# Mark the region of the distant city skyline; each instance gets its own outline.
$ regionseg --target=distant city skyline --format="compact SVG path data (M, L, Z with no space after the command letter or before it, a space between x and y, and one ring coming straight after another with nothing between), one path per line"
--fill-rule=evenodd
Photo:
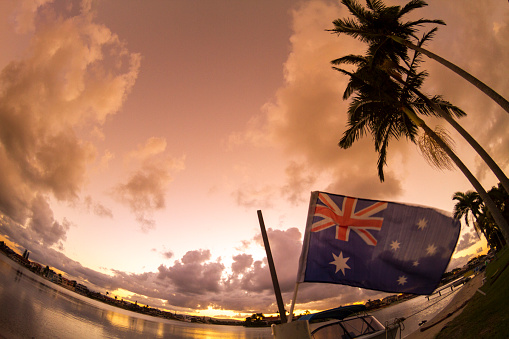
M43 262L83 281L96 290L109 291L124 298L184 313L221 317L239 317L277 308L263 249L256 211L262 210L285 303L291 303L311 190L357 197L429 206L452 213L454 192L473 190L460 171L439 171L428 166L414 145L402 139L389 146L385 182L379 183L376 170L377 155L368 137L346 151L336 146L346 128L347 101L341 99L348 79L331 68L330 60L349 54L363 53L365 47L356 40L331 34L332 20L349 15L337 0L299 0L234 2L223 0L191 2L185 0L141 2L132 0L88 1L41 0L37 2L8 0L0 3L0 44L3 48L0 64L0 238L21 252L29 248L31 261ZM509 78L508 4L490 0L484 2L455 0L440 4L432 2L413 16L446 21L427 48L463 67L508 98ZM430 74L423 88L429 94L440 94L469 114L459 121L507 173L509 165L509 115L472 86L426 57L423 66ZM336 285L307 285L300 288L295 310L319 310L383 296L378 292ZM450 129L456 151L487 190L498 182L466 143ZM472 228L463 227L450 268L463 265L474 255L488 250ZM408 1L386 0L388 5L404 5ZM442 123L437 119L426 119L431 127Z

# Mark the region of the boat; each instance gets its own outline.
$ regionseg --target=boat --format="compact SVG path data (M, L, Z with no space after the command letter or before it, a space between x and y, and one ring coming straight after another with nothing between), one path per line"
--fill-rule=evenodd
M285 339L289 338L300 339L393 339L401 339L401 319L396 320L391 324L383 325L372 315L366 313L366 309L365 305L350 305L336 308L312 314L301 316L298 320L285 324L277 325L273 325L272 332L275 339Z

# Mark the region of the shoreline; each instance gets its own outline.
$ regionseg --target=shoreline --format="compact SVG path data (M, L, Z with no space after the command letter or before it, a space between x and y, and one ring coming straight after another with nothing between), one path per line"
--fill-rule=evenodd
M444 309L437 314L429 321L422 325L421 328L406 336L405 339L426 339L433 338L452 320L461 313L463 309L469 301L483 284L484 273L482 273L477 275L465 284Z

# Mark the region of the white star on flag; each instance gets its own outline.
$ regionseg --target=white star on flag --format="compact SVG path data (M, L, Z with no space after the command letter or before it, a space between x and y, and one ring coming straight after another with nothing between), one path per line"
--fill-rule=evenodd
M407 277L404 276L400 276L398 279L398 285L404 285L407 281Z
M335 273L337 273L340 269L342 272L344 276L345 274L345 269L350 269L350 267L345 263L348 261L349 257L344 258L342 252L340 252L339 256L336 256L333 252L332 254L334 258L334 261L333 261L328 264L332 264L336 266L336 270Z
M413 262L413 266L416 267L419 265L419 261L417 260Z
M422 218L418 221L417 225L418 227L418 229L423 230L425 227L426 229L427 224L427 220L426 220Z
M398 248L399 250L400 244L398 241L392 241L391 245L390 245L392 249L392 250L396 251Z
M431 245L429 245L426 250L426 253L431 256L435 254L437 250L436 246L433 244Z

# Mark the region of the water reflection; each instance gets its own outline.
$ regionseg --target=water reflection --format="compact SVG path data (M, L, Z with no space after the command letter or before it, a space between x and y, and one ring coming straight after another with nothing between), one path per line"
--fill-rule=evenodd
M245 328L241 326L229 326L188 323L171 320L155 318L110 306L74 293L51 283L21 267L7 258L0 254L0 309L0 332L6 338L151 338L192 338L215 339L223 338L258 339L271 338L270 329L266 328Z

